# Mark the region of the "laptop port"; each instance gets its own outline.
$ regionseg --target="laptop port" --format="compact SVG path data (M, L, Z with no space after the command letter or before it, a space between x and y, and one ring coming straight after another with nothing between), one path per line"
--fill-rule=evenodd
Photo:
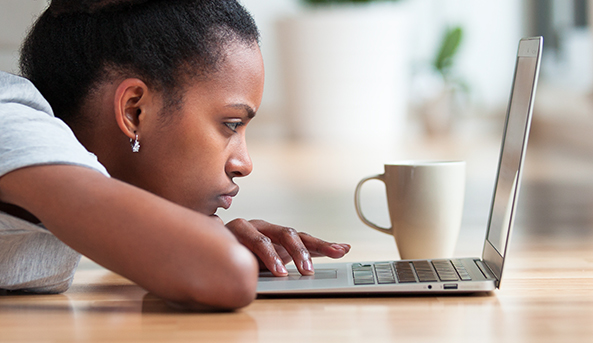
M449 290L458 289L458 284L444 284L443 287L444 290Z

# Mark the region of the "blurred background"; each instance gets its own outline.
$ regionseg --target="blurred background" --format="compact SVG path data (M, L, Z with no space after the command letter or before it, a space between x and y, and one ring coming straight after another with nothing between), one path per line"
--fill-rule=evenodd
M593 112L591 94L593 83L593 39L590 26L593 4L586 0L507 0L491 1L457 0L342 1L286 0L242 0L262 31L261 47L266 67L266 88L260 111L248 130L248 142L255 167L252 175L238 182L242 189L230 210L219 214L225 221L237 217L260 218L310 232L329 240L347 240L355 246L371 237L372 244L377 246L377 255L363 258L385 258L398 257L392 239L363 226L354 213L353 194L357 182L365 176L382 173L384 163L405 159L461 159L467 162L468 173L462 235L475 249L458 248L457 254L479 254L487 223L506 108L512 81L517 45L520 37L544 35L544 52L517 222L517 240L527 242L533 234L557 243L564 237L577 236L590 241L593 236ZM0 70L18 73L18 48L32 21L48 5L46 0L0 0ZM365 212L379 224L389 225L382 184L372 182L365 186L362 199ZM354 248L352 258L358 258Z

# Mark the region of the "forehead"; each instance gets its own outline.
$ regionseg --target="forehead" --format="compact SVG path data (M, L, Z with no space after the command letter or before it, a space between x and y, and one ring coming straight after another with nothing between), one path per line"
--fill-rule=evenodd
M257 108L259 104L263 90L264 80L264 69L262 56L258 45L254 43L253 45L248 45L241 43L228 44L224 52L224 57L216 70L205 79L199 79L188 82L185 88L185 100L190 101L196 97L205 100L225 99L225 101L242 100L248 100L254 104L250 104Z
M263 81L264 74L263 59L258 45L254 43L249 45L242 43L233 43L228 45L224 51L224 55L220 64L216 71L212 76L212 80L221 84L227 83L228 81L241 82L259 82Z

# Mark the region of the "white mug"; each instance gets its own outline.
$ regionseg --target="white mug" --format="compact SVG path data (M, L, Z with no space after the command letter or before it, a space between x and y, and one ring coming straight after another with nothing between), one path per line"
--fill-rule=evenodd
M392 235L395 240L401 259L423 259L446 258L452 257L459 233L463 209L465 186L465 161L407 161L393 164L385 164L385 173L365 178L358 183L355 193L355 205L358 216L366 225L381 232ZM360 201L360 189L365 182L373 179L384 182L386 191L389 214L391 222L391 228L383 228L369 221L362 212Z

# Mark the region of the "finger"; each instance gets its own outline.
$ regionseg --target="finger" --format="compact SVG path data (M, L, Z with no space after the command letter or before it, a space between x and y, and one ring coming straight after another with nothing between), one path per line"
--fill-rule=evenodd
M277 253L280 257L285 265L293 260L292 258L285 248L279 244L273 243L275 249Z
M340 258L347 254L350 251L351 247L349 244L343 244L331 243L312 236L306 233L299 233L301 239L313 257L321 257Z
M288 273L281 258L276 251L271 239L258 231L252 224L245 220L241 219L237 219L227 224L227 228L236 236L240 243L245 246L254 253L268 270L271 271L274 276L286 276Z
M261 232L271 239L274 243L279 244L285 249L292 258L296 267L302 275L314 275L314 270L310 252L302 241L298 232L292 228L275 225L261 221L252 221Z

